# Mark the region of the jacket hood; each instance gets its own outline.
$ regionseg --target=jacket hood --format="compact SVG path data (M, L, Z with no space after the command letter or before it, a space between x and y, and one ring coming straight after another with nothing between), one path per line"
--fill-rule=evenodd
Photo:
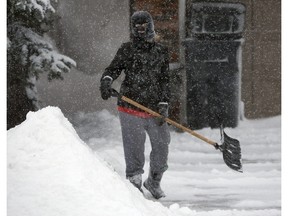
M155 37L154 24L151 14L146 11L136 11L131 17L131 29L133 36L137 38L141 38L141 37L146 40L149 40L154 38ZM144 37L140 35L139 34L137 30L135 25L138 24L144 24L142 23L147 23L147 26L146 31Z

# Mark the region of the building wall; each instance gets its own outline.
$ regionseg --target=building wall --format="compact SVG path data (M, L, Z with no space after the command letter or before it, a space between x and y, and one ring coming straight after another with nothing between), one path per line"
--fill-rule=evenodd
M247 118L259 118L281 114L281 0L249 0L243 1L247 7L247 19L245 35L245 44L243 54L243 65L242 88L242 97L245 104L245 113Z
M219 2L240 2L246 5L246 10L245 27L244 36L245 42L243 46L242 65L242 83L241 90L242 100L245 106L245 117L253 119L279 115L281 114L281 0L222 0ZM193 2L197 2L197 0L187 0L186 3L187 9ZM218 2L216 0L211 2Z
M129 19L132 13L137 10L147 10L152 14L155 24L155 28L163 43L170 48L170 63L183 63L183 48L180 44L183 32L178 32L184 21L178 22L189 15L189 6L197 0L126 0L122 1L112 0L85 0L81 1L61 0L58 11L61 18L53 35L60 52L64 53L77 61L78 67L69 74L65 74L65 81L54 81L50 84L45 77L41 77L37 85L39 93L44 105L53 105L58 106L66 113L72 113L76 111L83 111L87 112L99 110L106 108L113 112L115 100L105 102L100 98L99 87L99 79L104 69L111 61L121 43L129 40ZM281 27L281 0L238 0L246 5L246 20L244 36L245 40L243 48L242 99L245 104L245 117L250 118L259 118L277 115L281 114L281 43L280 39ZM182 98L182 103L175 101L175 117L177 121L177 112L185 112L185 80L175 76L173 81L180 89L179 94L174 97ZM237 0L220 0L230 2L237 2ZM184 3L186 10L180 10ZM180 71L181 75L185 74L185 70ZM116 82L116 88L120 84Z
M241 99L244 103L245 107L245 117L250 118L259 118L273 116L281 114L281 21L281 0L210 0L210 2L240 2L246 5L246 14L244 38L245 42L243 46L242 67L242 72ZM191 14L189 9L194 2L201 2L201 0L130 0L131 8L132 11L139 10L148 10L155 19L155 27L160 33L165 43L169 46L171 58L170 62L181 62L181 50L182 48L179 42L179 24L179 6L185 2L186 10L186 20L185 24L186 28L185 36L189 35L189 20L188 18Z

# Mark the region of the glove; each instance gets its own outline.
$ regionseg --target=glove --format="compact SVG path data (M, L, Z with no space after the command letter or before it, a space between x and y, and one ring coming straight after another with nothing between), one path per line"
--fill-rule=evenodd
M112 82L112 78L108 77L104 77L101 81L100 84L100 88L101 96L103 100L106 100L111 97L112 93L112 87L111 89Z
M169 117L168 116L168 103L164 102L160 102L158 105L158 113L163 117L158 117L156 118L156 122L158 126L162 126L165 122L165 118Z

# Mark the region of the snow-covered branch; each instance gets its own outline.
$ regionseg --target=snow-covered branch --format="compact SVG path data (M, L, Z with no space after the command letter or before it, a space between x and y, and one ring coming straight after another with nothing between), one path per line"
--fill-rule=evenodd
M55 9L54 8L51 4L51 1L49 0L15 0L14 6L15 4L15 10L27 14L33 14L34 18L35 18L40 22L42 22L48 15L48 17L55 13ZM52 0L52 2L57 2L57 0Z
M30 29L20 25L16 24L9 27L8 31L13 33L13 38L9 38L10 42L10 49L20 50L21 62L23 66L28 65L30 75L38 77L38 74L41 73L48 72L48 80L57 79L63 79L62 74L63 72L66 73L70 71L71 67L76 67L76 62L70 58L64 55L60 54L54 50L52 45L48 42L41 36L34 32Z

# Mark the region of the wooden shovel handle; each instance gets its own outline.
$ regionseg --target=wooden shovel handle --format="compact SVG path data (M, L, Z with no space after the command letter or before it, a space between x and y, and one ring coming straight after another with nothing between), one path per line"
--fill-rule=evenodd
M214 146L219 145L217 143L203 136L188 128L168 118L165 118L165 121L178 128L183 130L200 139L205 142ZM135 101L128 98L124 96L121 96L121 99L126 102L133 105L138 108L139 108L144 111L156 117L163 117L158 113L136 102Z

